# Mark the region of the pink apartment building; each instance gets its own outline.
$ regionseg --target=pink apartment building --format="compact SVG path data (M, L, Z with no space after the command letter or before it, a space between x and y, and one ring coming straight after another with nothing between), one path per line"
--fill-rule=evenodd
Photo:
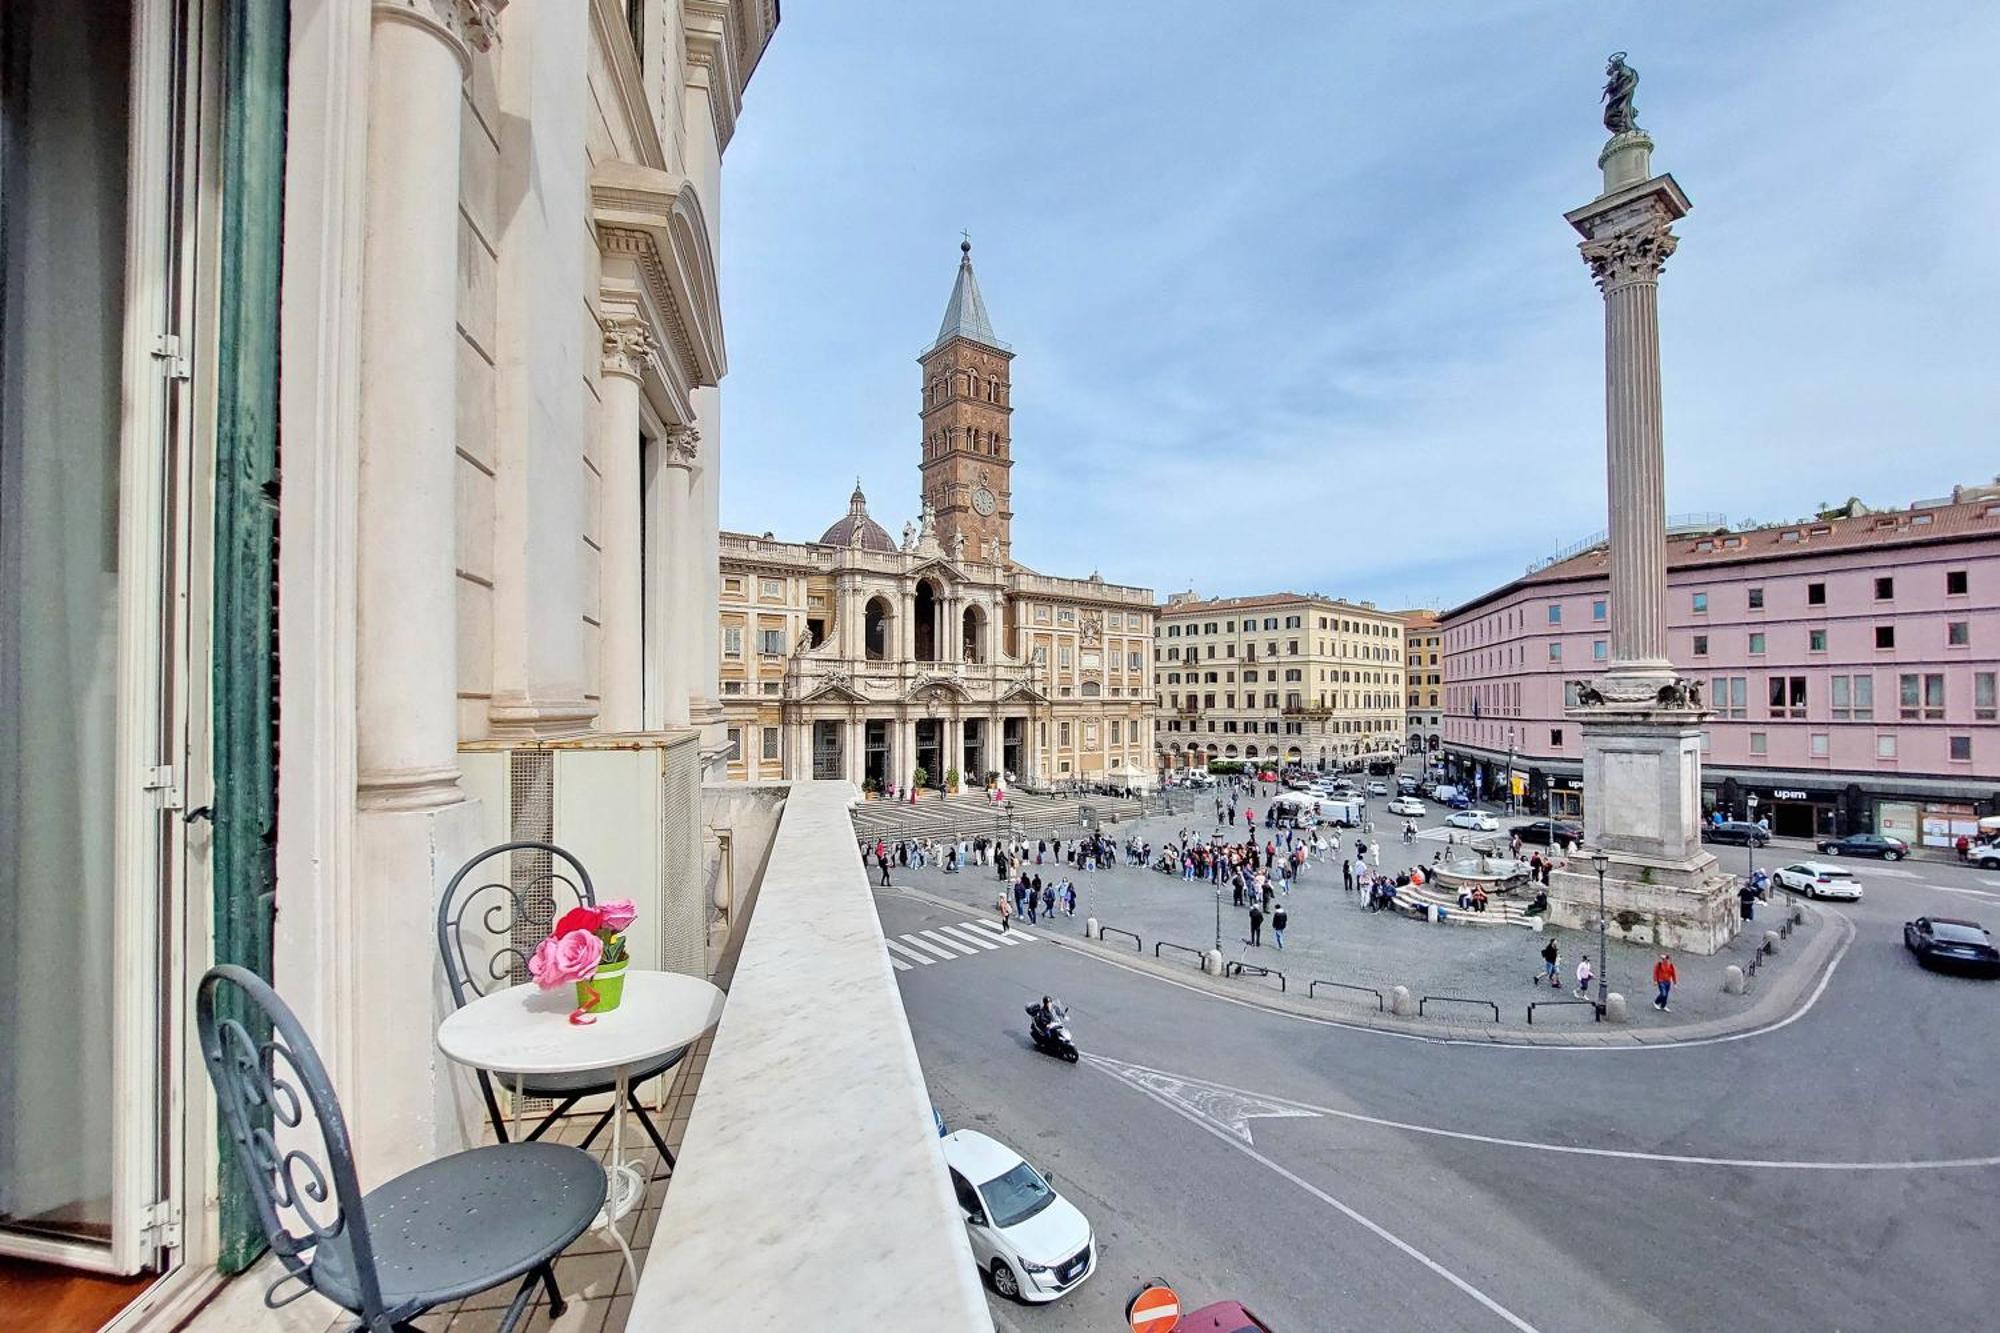
M1742 819L1751 795L1780 836L1884 832L1933 846L1947 845L1980 816L2000 812L2000 716L1995 675L2000 672L2000 478L1993 486L1955 488L1952 498L1879 513L1852 502L1813 521L1734 531L1675 524L1669 535L1667 612L1671 658L1682 674L1701 683L1712 715L1703 743L1704 805ZM1446 771L1487 793L1502 793L1510 754L1526 808L1567 817L1582 813L1582 734L1565 713L1577 683L1605 669L1610 609L1602 540L1444 613Z

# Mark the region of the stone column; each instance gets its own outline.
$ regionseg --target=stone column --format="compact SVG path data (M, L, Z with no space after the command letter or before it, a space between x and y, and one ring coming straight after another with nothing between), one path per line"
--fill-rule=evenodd
M423 939L433 930L436 897L457 864L477 846L476 810L459 785L456 390L461 90L474 47L490 45L493 5L377 2L372 9L365 228L360 284L355 641L356 805L353 912L342 924L362 941ZM465 1144L454 1114L453 1073L434 1050L432 968L411 966L393 950L362 948L341 988L355 1016L353 1046L338 1066L349 1072L340 1089L365 1177L384 1178Z
M700 635L699 615L714 622L717 610L691 605L697 590L691 566L697 544L691 517L691 472L697 453L699 434L691 426L670 425L656 447L656 467L652 485L658 526L652 569L654 614L649 627L662 696L661 721L670 728L689 726L695 654L688 641ZM754 653L755 621L745 627L746 656Z
M599 452L601 475L599 614L602 631L599 657L600 725L607 731L634 731L644 726L645 645L642 540L643 479L641 473L640 412L643 380L654 351L651 337L642 320L605 319L599 383Z
M1670 176L1650 178L1651 139L1635 129L1613 137L1600 157L1606 188L1598 200L1566 216L1584 238L1579 247L1605 300L1606 409L1610 594L1610 676L1667 678L1673 674L1666 652L1664 446L1660 384L1657 298L1659 273L1678 242L1669 227L1689 210L1686 199Z
M861 785L865 775L866 720L851 717L841 724L843 740L842 745L843 769L846 779L858 789Z

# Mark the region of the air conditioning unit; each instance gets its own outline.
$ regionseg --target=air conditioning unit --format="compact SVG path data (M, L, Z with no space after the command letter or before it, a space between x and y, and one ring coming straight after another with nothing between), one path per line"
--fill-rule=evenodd
M484 846L525 839L553 842L574 854L588 870L599 899L631 898L639 914L627 937L633 967L707 976L710 898L703 873L700 732L688 729L662 732L600 734L559 740L467 742L459 750L465 789L481 801ZM512 871L518 893L547 895L546 867L517 856ZM538 941L515 941L530 951Z

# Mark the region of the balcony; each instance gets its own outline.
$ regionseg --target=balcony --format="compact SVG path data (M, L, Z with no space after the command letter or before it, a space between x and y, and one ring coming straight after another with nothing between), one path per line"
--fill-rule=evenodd
M624 1222L638 1268L636 1290L619 1253L600 1232L588 1231L556 1260L555 1273L571 1312L553 1326L611 1333L786 1327L838 1294L837 1326L905 1333L994 1333L987 1301L946 1174L922 1076L848 814L859 793L844 781L709 785L702 790L702 824L724 838L708 886L731 929L716 939L712 979L729 993L721 1023L681 1064L657 1119L679 1160L670 1177L650 1180L644 1206ZM185 1327L196 1333L232 1333L252 1327L290 1333L332 1333L353 1321L311 1293L273 1314L261 1298L278 1271L268 1257L224 1290ZM511 1291L499 1290L440 1307L423 1320L423 1328L476 1333L495 1327ZM559 1142L578 1143L597 1116L582 1106L550 1133ZM637 1131L627 1134L628 1156L658 1175L652 1153L633 1149ZM552 1327L539 1297L521 1328ZM763 872L739 884L734 868L761 866Z
M1312 720L1323 720L1331 717L1334 711L1332 707L1318 704L1303 704L1299 705L1287 705L1281 711L1284 716Z

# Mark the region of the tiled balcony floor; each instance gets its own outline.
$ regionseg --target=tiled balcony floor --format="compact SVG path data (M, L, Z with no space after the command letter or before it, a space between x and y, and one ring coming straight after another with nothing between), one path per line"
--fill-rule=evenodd
M551 1318L544 1293L538 1286L530 1309L517 1328L528 1333L622 1333L634 1294L633 1280L614 1241L606 1233L587 1231L555 1261L555 1275L568 1307L560 1318ZM643 1207L627 1215L620 1224L642 1273L668 1186L657 1151L635 1118L628 1117L625 1128L625 1156L651 1176ZM487 1333L498 1329L517 1284L510 1283L446 1308L442 1307L413 1321L415 1326L431 1333ZM703 1039L682 1063L655 1120L677 1157L713 1036ZM567 1116L544 1137L561 1143L579 1144L600 1112ZM609 1160L610 1129L608 1125L590 1149L601 1160ZM351 1319L343 1314L328 1325L329 1330L343 1328Z

